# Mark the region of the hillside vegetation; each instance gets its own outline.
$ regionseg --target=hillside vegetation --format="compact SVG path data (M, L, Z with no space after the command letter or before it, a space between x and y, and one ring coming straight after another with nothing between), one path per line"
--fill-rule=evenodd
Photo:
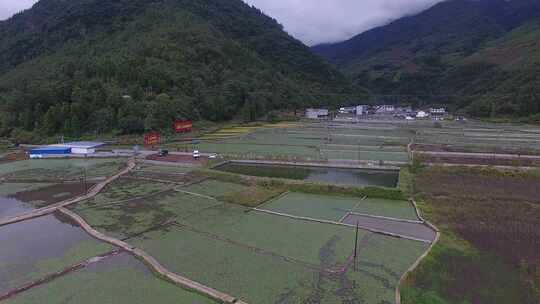
M509 1L501 0L451 0L440 3L417 15L400 19L385 26L368 31L342 43L316 46L313 50L335 63L342 70L353 77L355 82L366 87L374 93L379 101L412 102L418 104L449 104L474 116L487 117L527 117L538 122L540 109L539 73L540 55L538 44L540 33L540 0Z
M354 90L348 80L340 73L298 41L286 34L277 22L239 0L119 0L41 0L33 8L0 23L0 136L23 131L38 131L42 134L77 134L100 132L138 133L147 130L169 130L173 119L204 119L218 121L240 118L246 121L258 119L277 109L298 109L307 105L327 104L331 100L337 102L366 94Z

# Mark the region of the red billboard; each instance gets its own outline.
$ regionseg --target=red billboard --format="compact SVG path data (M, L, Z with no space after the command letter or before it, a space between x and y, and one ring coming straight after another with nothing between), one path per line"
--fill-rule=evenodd
M149 132L144 134L144 144L147 145L158 145L160 141L160 134L157 132Z
M193 122L190 120L177 120L179 121L175 121L173 125L174 130L176 133L180 133L191 132L193 127Z

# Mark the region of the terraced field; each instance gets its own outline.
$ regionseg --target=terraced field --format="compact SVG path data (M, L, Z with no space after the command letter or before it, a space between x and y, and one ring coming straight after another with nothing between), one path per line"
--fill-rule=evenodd
M342 160L350 160L368 162L386 161L391 162L408 162L406 147L410 140L411 135L410 131L402 129L397 126L388 128L381 126L363 129L337 125L333 126L329 125L308 124L300 126L294 126L286 128L258 128L245 133L235 133L228 137L203 137L198 144L182 144L176 147L183 149L196 149L206 152L218 153L237 159L257 159L255 158L313 161Z
M286 184L259 183L256 177L219 180L188 168L140 163L135 170L110 184L97 196L70 207L95 229L147 252L170 271L250 303L264 304L283 303L361 303L386 304L395 302L395 292L402 274L425 252L434 238L435 232L420 222L412 204L407 201L353 196L311 191L319 194L285 191ZM172 284L150 272L146 266L118 248L93 239L74 223L59 215L51 215L0 227L0 244L11 244L0 249L0 299L10 303L215 303L210 299ZM412 142L441 148L480 151L495 148L507 151L537 151L540 132L534 127L498 126L478 123L462 124L447 122L436 125L431 122L367 122L356 124L313 123L225 129L208 135L197 144L172 144L179 147L220 153L230 158L355 163L377 165L406 163L409 159L407 145ZM120 170L126 164L123 159L38 160L4 163L0 165L0 219L81 194L83 186L79 179L85 170L89 186ZM307 173L300 167L293 167L294 172L280 178L298 177L294 183L301 183ZM487 240L474 230L461 231L471 241ZM424 178L419 185L426 187L431 180ZM329 183L339 178L335 176L321 181ZM491 240L485 246L499 246ZM326 185L328 189L337 189L337 185ZM428 192L439 200L440 194ZM350 187L358 184L345 183Z

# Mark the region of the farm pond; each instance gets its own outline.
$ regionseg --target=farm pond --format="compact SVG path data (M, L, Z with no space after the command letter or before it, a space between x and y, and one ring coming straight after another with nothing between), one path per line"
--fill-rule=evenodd
M214 170L252 176L289 179L347 185L362 186L396 187L398 182L399 172L390 170L370 170L364 169L342 168L284 165L263 164L230 162L214 168Z

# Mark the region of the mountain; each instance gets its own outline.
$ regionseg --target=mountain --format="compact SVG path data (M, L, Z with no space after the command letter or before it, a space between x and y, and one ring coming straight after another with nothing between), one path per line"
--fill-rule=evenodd
M457 109L462 109L475 116L500 116L523 117L540 112L539 70L540 52L537 43L540 31L540 0L450 0L439 3L419 14L399 19L387 25L367 31L341 43L314 46L313 50L333 63L341 70L352 77L356 83L366 87L382 101L411 102L419 104L439 103L448 104Z
M252 120L262 117L272 110L283 109L295 109L309 105L326 104L365 96L365 92L355 90L348 79L307 47L284 32L281 24L240 0L41 0L30 9L0 23L0 135L6 135L15 130L38 131L42 134L74 134L117 131L123 133L139 132L152 129L169 129L173 119L207 119L216 121L237 118Z

